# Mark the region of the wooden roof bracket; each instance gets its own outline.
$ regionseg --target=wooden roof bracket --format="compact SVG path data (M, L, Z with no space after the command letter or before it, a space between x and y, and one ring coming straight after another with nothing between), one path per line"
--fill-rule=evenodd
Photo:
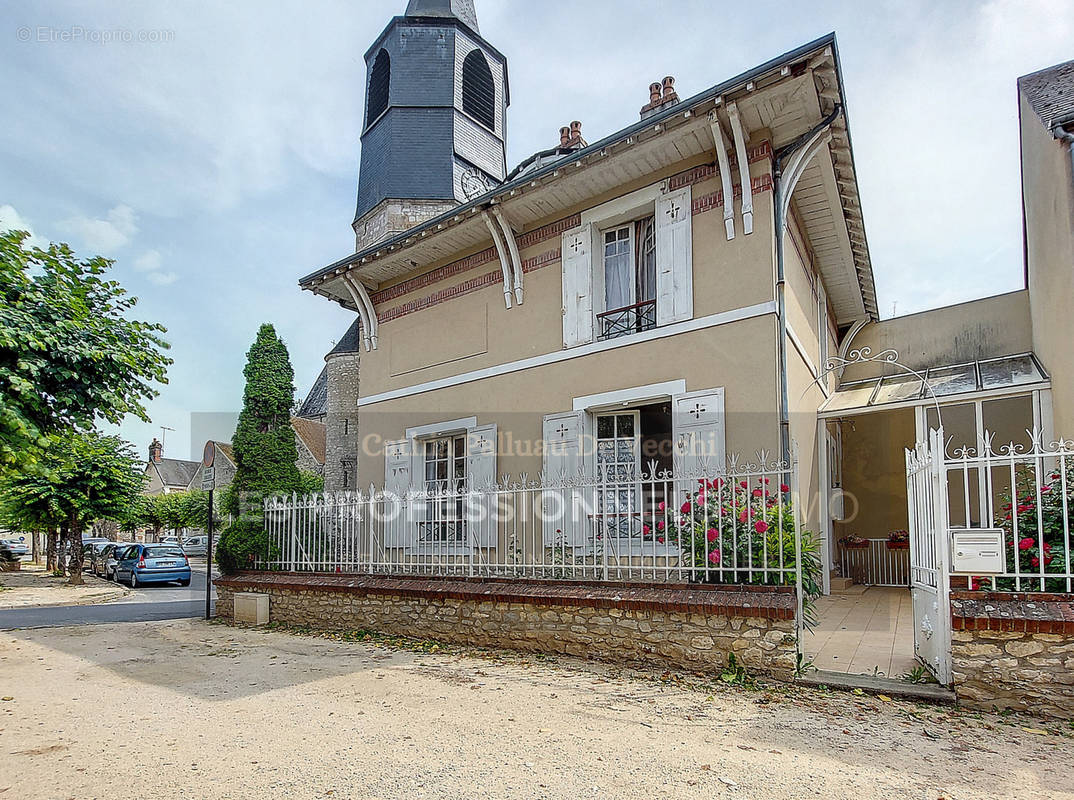
M503 288L506 308L510 309L512 305L512 279L510 262L501 230L488 210L483 210L482 216L492 236L500 263L503 277Z
M358 309L363 329L363 340L366 351L378 350L379 325L371 298L366 288L359 280L351 278L350 275L343 275L343 281Z
M744 234L751 234L753 230L753 211L752 188L746 143L747 131L740 117L737 104L733 103L726 107L732 130L739 168L742 194L741 207L743 222Z
M514 232L508 220L497 206L493 206L491 210L492 215L499 224L501 228L508 247L513 275L513 286L515 298L518 305L523 305L523 271L519 252Z
M722 184L725 229L727 240L732 240L735 235L733 197L733 192L727 147L727 142L716 111L714 108L708 115L716 152L718 167Z

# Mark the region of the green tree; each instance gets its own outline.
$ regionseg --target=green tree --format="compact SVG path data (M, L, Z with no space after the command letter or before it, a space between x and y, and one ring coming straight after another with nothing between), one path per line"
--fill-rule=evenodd
M82 533L86 526L99 519L124 520L146 482L141 465L131 445L114 436L106 436L95 431L86 432L71 431L52 435L34 467L8 476L3 489L3 506L20 510L48 508L51 519L59 523L70 543L68 559L69 583L82 584Z
M263 499L273 494L299 492L304 488L303 478L296 465L297 453L291 415L294 399L293 371L286 346L270 324L262 324L248 353L244 374L246 381L242 408L232 444L235 457L236 471L232 483L224 494L224 509L234 515L234 522L222 532L217 550L217 560L223 570L230 572L248 565L265 550L266 540L262 518Z
M36 461L50 434L70 430L89 431L98 419L117 424L129 413L149 422L144 403L158 394L152 383L166 383L166 367L173 362L162 353L169 345L159 336L166 331L162 326L127 318L138 301L117 283L104 277L113 263L105 258L78 259L66 244L53 244L46 250L24 246L28 233L15 231L0 234L0 467L22 468Z

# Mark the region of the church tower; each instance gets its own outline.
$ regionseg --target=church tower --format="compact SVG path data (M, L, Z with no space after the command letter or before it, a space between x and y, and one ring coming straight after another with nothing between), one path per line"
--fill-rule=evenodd
M454 207L503 181L506 174L506 116L509 94L506 58L480 36L473 0L410 0L404 15L393 19L365 55L367 73L357 206L354 224L357 250L361 250Z

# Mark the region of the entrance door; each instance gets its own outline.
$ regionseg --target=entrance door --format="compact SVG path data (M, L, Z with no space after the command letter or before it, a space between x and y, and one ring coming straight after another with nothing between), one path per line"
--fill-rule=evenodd
M947 479L944 458L944 436L942 428L929 431L927 443L918 443L914 449L906 451L907 489L910 547L910 572L914 625L915 656L933 673L940 684L947 685L951 682L951 617L949 593L948 514Z

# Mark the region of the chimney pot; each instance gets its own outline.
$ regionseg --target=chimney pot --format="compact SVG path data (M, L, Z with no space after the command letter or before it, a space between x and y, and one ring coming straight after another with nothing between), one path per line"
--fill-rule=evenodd
M661 98L661 92L662 88L660 82L654 82L649 86L650 94L650 105L655 105L659 103Z
M668 76L663 79L663 100L666 101L678 98L674 88L675 80L673 76Z
M150 460L156 463L160 463L163 451L162 444L154 437L149 447L149 456Z
M579 121L572 121L570 127L571 138L581 137L581 129L582 123Z
M567 147L570 138L571 132L569 127L564 126L560 128L560 147Z

